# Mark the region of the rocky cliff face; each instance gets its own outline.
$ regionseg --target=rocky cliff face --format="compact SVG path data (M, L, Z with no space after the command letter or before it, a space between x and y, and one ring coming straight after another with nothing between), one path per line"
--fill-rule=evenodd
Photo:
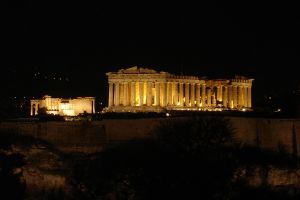
M274 166L271 165L267 166L256 166L248 167L250 166L245 167L241 167L237 169L233 178L234 181L241 181L245 183L250 186L255 187L267 186L272 187L291 187L300 189L300 168L290 169L285 168L281 168Z
M63 199L70 196L72 188L68 181L68 169L66 163L59 154L52 149L45 146L38 144L28 146L18 145L13 145L10 152L20 154L24 156L25 165L22 168L23 178L26 184L26 199Z

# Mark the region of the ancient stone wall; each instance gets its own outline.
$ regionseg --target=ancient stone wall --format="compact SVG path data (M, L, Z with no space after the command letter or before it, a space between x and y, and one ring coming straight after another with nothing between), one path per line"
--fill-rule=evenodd
M71 122L0 122L0 129L12 131L17 133L30 135L50 143L64 151L81 152L90 152L101 151L107 145L124 141L134 138L140 138L149 137L157 125L166 120L171 120L174 118L149 118L145 119L107 119L100 121L93 121L89 122L85 121ZM234 130L236 139L242 144L247 144L277 151L279 150L300 155L300 120L292 119L275 119L253 118L230 117Z

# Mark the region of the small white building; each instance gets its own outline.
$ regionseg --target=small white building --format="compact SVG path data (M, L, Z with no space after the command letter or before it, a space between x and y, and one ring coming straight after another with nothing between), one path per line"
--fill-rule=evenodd
M41 99L37 99L31 100L31 116L37 115L39 111L39 109L45 108L45 110L47 114L51 114L65 116L76 116L80 114L87 113L91 114L95 113L95 97L79 97L71 99L56 98L52 98L51 96L46 95Z

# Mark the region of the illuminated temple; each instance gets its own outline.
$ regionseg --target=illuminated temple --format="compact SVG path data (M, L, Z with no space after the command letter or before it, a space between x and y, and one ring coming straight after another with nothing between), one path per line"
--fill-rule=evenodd
M46 95L41 99L37 99L31 100L31 116L37 115L38 114L40 109L44 108L47 114L59 115L64 116L76 116L80 114L87 113L95 113L95 98L93 97L78 97L73 99L53 98L50 96Z
M188 110L211 111L234 110L247 111L251 110L252 104L252 96L251 91L253 79L248 78L241 76L237 76L233 79L208 79L195 76L183 76L175 75L165 72L158 72L152 69L140 68L135 66L127 69L122 69L116 72L111 72L105 73L108 77L109 88L108 107L105 109L109 112L160 112L168 110Z

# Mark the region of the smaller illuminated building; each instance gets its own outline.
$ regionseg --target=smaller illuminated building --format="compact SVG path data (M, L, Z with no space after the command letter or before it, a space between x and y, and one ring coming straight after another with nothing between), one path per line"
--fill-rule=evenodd
M76 116L83 113L91 113L89 114L95 113L95 97L79 97L71 99L56 98L52 98L51 96L46 95L41 99L31 100L31 116L37 115L38 114L40 109L45 109L46 113L49 114L65 116Z

